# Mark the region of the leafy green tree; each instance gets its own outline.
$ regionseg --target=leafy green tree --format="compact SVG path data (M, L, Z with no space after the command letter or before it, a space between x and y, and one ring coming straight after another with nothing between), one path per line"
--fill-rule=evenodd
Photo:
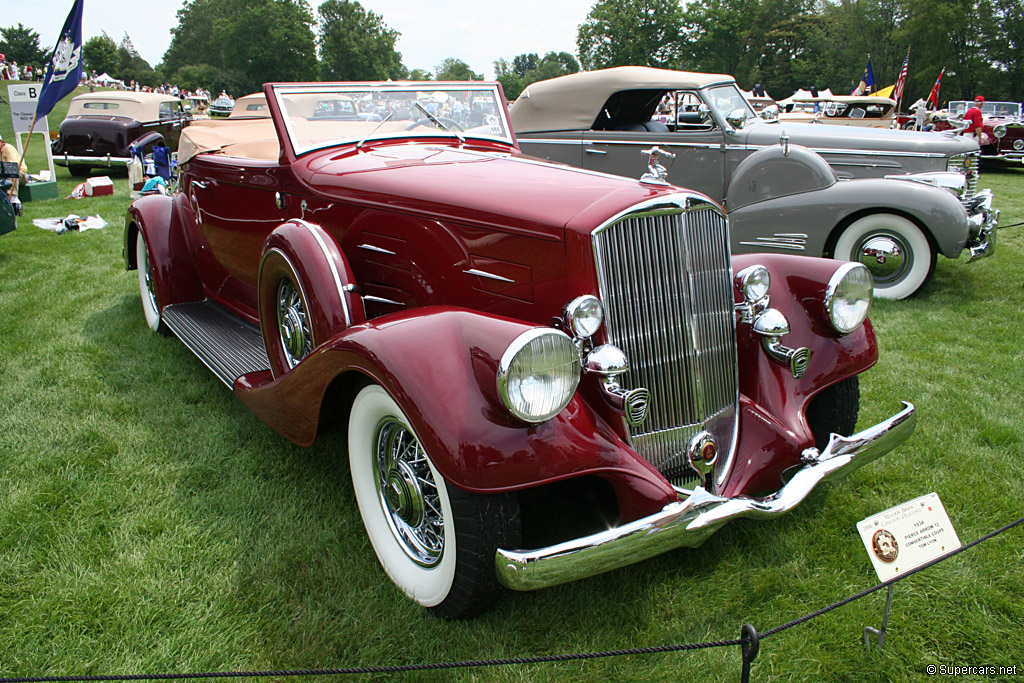
M483 80L483 75L472 72L471 68L463 61L453 57L445 58L433 71L434 80L443 81L454 81Z
M231 92L245 94L256 91L267 81L315 80L317 69L313 14L306 0L189 0L178 13L178 26L172 30L172 42L164 56L163 68L173 80L183 66L206 64L222 70L224 78L234 83Z
M37 32L19 23L16 27L0 28L0 50L5 56L7 60L16 62L20 65L42 65L47 62L49 55L49 50L42 49L39 44L40 37Z
M658 67L669 67L677 64L681 47L682 13L678 0L600 0L591 10L585 22L578 27L577 45L581 63L587 70L627 65L642 65Z
M990 72L982 85L988 98L1021 102L1024 98L1024 8L1018 0L992 0L979 3L980 17L985 33L982 39L982 51L991 67Z
M905 18L895 35L903 45L912 45L912 68L908 75L908 96L911 102L922 96L927 96L939 72L944 66L947 70L942 82L941 100L973 98L988 79L991 67L981 47L984 32L976 0L906 0Z
M379 14L365 10L356 0L326 0L319 8L320 35L319 40L321 77L326 80L383 80L389 78L397 79L406 77L406 70L401 61L401 55L394 48L400 33L388 27Z
M432 74L428 71L421 69L414 69L409 72L408 79L412 81L427 81L432 80Z
M527 54L520 54L513 58L512 69L515 74L521 78L527 73L536 69L539 61L537 53L531 53Z
M85 41L83 45L83 58L86 72L95 71L98 75L106 72L113 76L117 73L119 62L118 47L114 40L104 32L101 36L95 36Z

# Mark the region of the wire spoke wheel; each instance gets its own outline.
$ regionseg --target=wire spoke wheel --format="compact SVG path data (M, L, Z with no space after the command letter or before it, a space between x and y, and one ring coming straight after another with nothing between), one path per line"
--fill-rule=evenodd
M293 368L313 349L313 336L306 309L301 293L291 280L284 278L279 284L276 297L277 305L277 324L281 345L288 368Z
M375 478L380 503L396 538L409 558L421 566L432 567L439 562L444 551L444 517L437 486L427 461L426 455L415 436L404 424L393 418L387 418L378 426L376 439Z

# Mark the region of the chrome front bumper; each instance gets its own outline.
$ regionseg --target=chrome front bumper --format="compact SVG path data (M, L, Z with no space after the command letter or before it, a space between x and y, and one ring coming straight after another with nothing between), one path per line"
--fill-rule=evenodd
M993 195L990 189L985 189L978 192L968 203L970 237L964 247L970 251L969 263L991 255L995 247L996 233L1000 211L992 207L993 201Z
M497 577L504 586L514 590L533 590L577 580L632 564L676 548L698 546L721 526L736 518L769 518L788 512L799 504L819 483L838 479L885 454L909 438L917 424L914 405L904 402L904 409L886 420L848 437L833 434L823 453L812 447L803 453L804 466L774 495L759 499L745 497L723 498L698 487L687 497L666 505L660 512L613 529L548 547L531 550L497 550L495 560Z

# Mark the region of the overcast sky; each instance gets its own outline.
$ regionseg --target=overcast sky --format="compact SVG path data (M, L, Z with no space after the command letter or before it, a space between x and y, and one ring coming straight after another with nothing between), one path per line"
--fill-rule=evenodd
M468 0L359 0L363 7L380 15L389 27L402 33L396 45L406 67L431 71L447 57L455 57L467 63L474 72L493 78L493 62L500 57L510 61L518 54L535 52L541 55L548 51L576 53L576 32L597 0L519 0L513 3ZM84 40L106 33L117 42L127 33L144 59L154 66L161 62L170 41L170 29L177 24L176 13L183 4L182 0L152 0L144 3L125 0L86 0L83 27ZM43 47L51 49L74 0L0 0L0 27L23 25L38 32ZM314 10L321 0L310 0Z

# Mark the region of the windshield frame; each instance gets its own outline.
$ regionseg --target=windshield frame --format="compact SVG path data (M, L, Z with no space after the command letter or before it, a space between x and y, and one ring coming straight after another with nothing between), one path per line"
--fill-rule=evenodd
M722 125L729 126L727 116L737 109L745 109L747 113L745 117L746 121L759 118L735 82L726 82L708 85L700 89L701 96L711 112L718 118ZM719 104L722 99L734 100L734 106L728 111L722 111ZM724 91L728 89L733 97L724 98L717 95L714 91Z
M279 84L270 84L271 94L275 101L281 125L296 158L321 149L345 146L357 146L368 141L421 139L438 140L454 140L461 143L463 139L485 140L511 146L515 144L514 135L499 84L492 82L469 81L465 82L438 81L418 82L366 82ZM485 115L495 117L491 123L461 131L456 129L448 130L422 125L410 130L403 126L400 131L391 126L368 126L372 129L327 136L300 145L293 119L289 114L289 97L295 95L322 95L324 99L348 97L360 102L366 95L383 100L408 100L415 102L423 99L422 95L429 94L428 100L442 93L446 95L456 91L472 98L471 102L484 101L491 106ZM384 117L370 115L358 121L379 125ZM410 124L427 117L418 115L414 120L399 122Z

